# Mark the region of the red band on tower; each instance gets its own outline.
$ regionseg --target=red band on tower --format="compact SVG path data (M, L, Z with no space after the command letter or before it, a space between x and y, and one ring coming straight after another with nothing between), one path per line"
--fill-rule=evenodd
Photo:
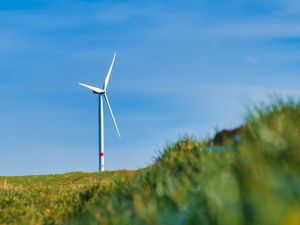
M100 156L104 156L104 153L100 152L102 153L99 153Z

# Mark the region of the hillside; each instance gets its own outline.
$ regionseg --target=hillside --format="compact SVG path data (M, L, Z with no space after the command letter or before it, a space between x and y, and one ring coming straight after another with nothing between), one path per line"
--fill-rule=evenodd
M238 225L242 224L273 225L289 225L300 224L300 104L292 101L285 102L279 101L274 104L267 106L262 106L249 113L242 130L240 140L227 142L220 146L213 146L212 142L208 140L200 141L192 137L187 137L167 146L157 158L156 163L144 169L136 171L125 171L107 172L103 174L93 173L73 173L61 175L18 177L0 177L0 224L130 224L160 224L164 225L185 224L207 224Z
M98 188L98 186L105 186L107 182L116 179L121 180L125 177L135 173L130 171L118 171L114 172L106 172L102 174L96 173L85 173L77 172L58 175L31 176L15 177L0 177L0 224L61 224L65 220L76 213L81 210L85 202L89 200L93 195L94 190Z

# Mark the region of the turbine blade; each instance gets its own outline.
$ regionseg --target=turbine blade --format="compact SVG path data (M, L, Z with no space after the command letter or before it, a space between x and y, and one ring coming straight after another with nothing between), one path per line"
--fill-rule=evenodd
M103 88L105 91L108 85L112 70L116 56L116 53L115 53L110 67L104 82L104 86Z
M100 93L98 94L105 92L100 88L96 87L81 83L78 84L82 86L83 86L95 92Z
M109 102L107 94L105 92L104 96L110 112L114 123L119 137L120 139L121 137L118 126L115 119L114 115Z

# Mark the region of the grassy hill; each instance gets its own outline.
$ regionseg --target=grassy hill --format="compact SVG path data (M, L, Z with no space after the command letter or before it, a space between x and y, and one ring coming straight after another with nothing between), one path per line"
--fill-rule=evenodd
M186 137L173 144L167 146L157 158L156 163L144 169L136 171L124 171L106 172L102 174L94 173L73 173L61 175L17 177L0 177L0 224L117 224L139 225L144 224L178 225L183 224L204 224L237 225L246 224L269 225L293 225L300 224L300 104L292 101L285 102L279 101L272 105L259 107L248 115L239 142L229 142L222 146L214 147L209 140L200 141L192 137Z
M60 224L71 216L80 211L84 207L84 203L90 200L93 196L96 189L100 186L104 186L108 183L116 179L121 180L134 173L130 171L118 171L114 172L106 172L102 174L96 173L85 173L77 172L60 175L28 176L18 177L0 177L0 224Z

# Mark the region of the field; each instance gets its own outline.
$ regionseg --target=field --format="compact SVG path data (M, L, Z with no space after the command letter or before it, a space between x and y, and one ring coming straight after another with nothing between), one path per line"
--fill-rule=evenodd
M271 225L300 225L300 104L295 101L279 101L268 106L261 105L247 115L242 132L240 141L229 141L220 146L213 146L210 140L201 140L188 136L166 147L157 158L154 164L146 168L136 171L120 171L100 173L72 173L60 175L17 177L0 177L0 224L27 224L31 225L40 224L63 224L67 225L86 224L126 224L130 225L157 224L167 225L200 224L240 225L244 224Z
M18 177L0 177L0 224L60 224L69 217L75 213L81 210L85 202L91 200L93 193L99 186L104 186L115 179L121 180L128 175L135 173L128 171L117 171L115 172L106 172L100 175L99 173L85 173L77 172L60 175L30 176Z

